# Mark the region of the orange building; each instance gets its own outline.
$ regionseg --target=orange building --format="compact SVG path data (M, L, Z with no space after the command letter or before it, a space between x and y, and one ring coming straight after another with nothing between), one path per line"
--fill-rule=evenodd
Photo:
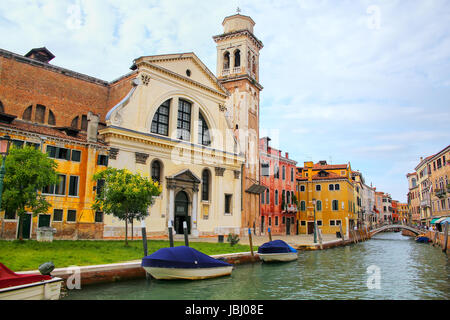
M96 192L97 183L91 180L94 173L106 168L108 157L108 151L106 145L101 141L97 140L96 134L92 136L73 128L48 126L29 122L18 119L14 116L0 112L0 136L9 135L12 140L12 147L21 147L25 145L31 145L46 153L57 162L58 184L47 187L40 191L52 205L48 212L34 217L29 213L20 221L15 212L3 212L1 217L0 238L7 239L15 239L19 237L19 223L23 224L23 239L36 238L36 232L38 227L52 227L57 231L54 235L55 239L91 239L103 237L103 212L94 212L91 208ZM97 118L89 114L88 129L96 133Z

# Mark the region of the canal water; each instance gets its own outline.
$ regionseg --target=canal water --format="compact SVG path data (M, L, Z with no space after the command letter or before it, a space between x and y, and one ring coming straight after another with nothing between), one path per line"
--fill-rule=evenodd
M256 263L236 266L231 276L197 281L137 280L83 287L79 290L70 290L64 299L98 299L105 300L121 299L140 300L144 299L153 300L277 300L285 299L292 300L324 299L331 300L343 299L347 300L356 299L424 299L450 299L449 265L447 256L437 247L415 242L413 238L392 232L378 234L368 241L348 246L319 251L300 251L298 260L281 264Z

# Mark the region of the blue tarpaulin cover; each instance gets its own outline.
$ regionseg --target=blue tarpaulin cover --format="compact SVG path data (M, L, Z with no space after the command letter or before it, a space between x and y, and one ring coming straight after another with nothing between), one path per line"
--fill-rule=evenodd
M285 242L282 240L274 240L269 242L265 243L258 248L258 253L266 254L271 253L282 253L297 252L297 251Z
M150 267L173 268L207 268L218 267L233 266L230 264L225 262L211 257L195 249L185 246L162 248L150 255L143 258L141 263L142 267Z

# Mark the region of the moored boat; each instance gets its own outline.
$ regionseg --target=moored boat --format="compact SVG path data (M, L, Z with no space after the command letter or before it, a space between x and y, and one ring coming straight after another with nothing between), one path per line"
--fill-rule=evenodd
M423 235L420 235L416 237L415 240L417 242L424 243L428 243L432 241L432 240L427 237Z
M28 275L18 274L14 272L1 263L0 264L0 300L58 300L60 297L61 284L63 279L56 277L52 277L48 275Z
M258 254L261 259L265 262L284 262L296 260L298 258L297 251L288 244L282 240L274 240L265 243L258 248Z
M197 280L230 275L233 269L233 265L221 260L213 258L195 249L185 246L163 248L150 255L143 258L141 265L150 275L156 279L164 279L173 280L178 279Z

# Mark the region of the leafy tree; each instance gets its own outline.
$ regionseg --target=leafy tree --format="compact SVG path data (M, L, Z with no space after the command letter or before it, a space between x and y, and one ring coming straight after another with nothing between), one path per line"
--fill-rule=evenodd
M19 239L22 240L23 225L22 220L26 212L32 212L34 217L40 213L47 212L51 205L38 191L44 187L57 183L57 172L56 174L57 163L39 150L29 146L23 148L12 148L5 161L5 169L4 186L2 198L2 208L11 211L16 212L19 218Z
M93 180L104 179L104 186L97 194L92 209L102 211L106 214L111 214L117 218L125 222L125 245L128 245L128 223L134 219L141 220L148 216L148 207L154 202L153 197L159 195L162 190L158 183L140 175L139 173L134 174L125 169L108 168L93 175Z

